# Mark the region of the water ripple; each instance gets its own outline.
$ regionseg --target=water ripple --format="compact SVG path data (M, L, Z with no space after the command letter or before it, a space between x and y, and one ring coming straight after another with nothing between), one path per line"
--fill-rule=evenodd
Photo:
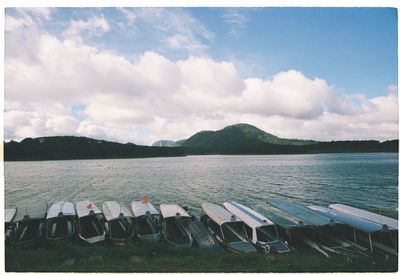
M113 160L84 160L25 162L5 162L5 201L7 207L21 206L41 202L52 202L65 199L75 202L80 199L91 198L99 207L105 200L117 200L128 206L132 200L138 200L146 194L156 206L161 203L178 203L182 205L189 205L197 212L201 211L201 203L207 201L218 203L233 200L249 205L265 204L266 199L273 197L285 198L302 203L327 205L331 203L344 203L368 209L385 209L394 210L398 208L398 154L318 154L320 155L270 156L191 156L183 158L121 159Z

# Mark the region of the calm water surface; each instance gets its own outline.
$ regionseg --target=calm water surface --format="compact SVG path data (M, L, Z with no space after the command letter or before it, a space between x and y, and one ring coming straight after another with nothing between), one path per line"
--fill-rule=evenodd
M25 162L5 162L5 197L6 207L19 207L27 205L67 200L74 202L84 198L90 198L100 207L105 200L116 200L128 206L132 200L138 200L144 195L148 196L155 206L161 203L177 203L190 206L198 212L201 208L201 203L207 201L217 203L233 200L252 206L264 203L269 197L282 197L300 203L326 205L333 203L344 203L367 209L381 209L394 210L398 208L398 153L374 153L372 154L327 154L305 155L249 156L196 156L169 158L51 161Z

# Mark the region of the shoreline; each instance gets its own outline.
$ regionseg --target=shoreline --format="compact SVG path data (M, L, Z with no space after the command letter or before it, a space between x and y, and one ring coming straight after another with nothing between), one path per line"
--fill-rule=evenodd
M83 160L116 160L139 159L145 159L168 158L180 158L196 156L276 156L311 155L322 155L345 154L399 154L399 152L377 151L375 152L368 151L364 152L328 152L306 153L287 153L265 154L191 154L171 156L157 156L135 157L121 157L115 158L109 157L111 158L77 158L61 159L63 158L57 159L31 159L11 160L7 160L3 159L3 162L25 162L56 161L60 161Z
M397 258L386 260L382 258L348 257L337 255L327 258L315 255L308 255L296 252L281 255L273 254L256 253L247 255L228 252L222 249L212 251L202 250L198 248L173 246L163 242L153 243L130 242L124 246L116 246L108 243L88 245L76 241L72 243L62 242L52 245L44 243L32 248L19 248L5 247L5 272L12 272L139 272L395 272L398 268Z

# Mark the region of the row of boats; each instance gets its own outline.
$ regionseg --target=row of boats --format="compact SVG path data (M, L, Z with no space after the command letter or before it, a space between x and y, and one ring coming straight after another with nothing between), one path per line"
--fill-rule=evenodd
M202 203L203 215L199 218L186 207L181 207L176 204L161 204L158 211L146 196L140 201L133 201L128 209L116 201L105 201L100 209L90 200L78 201L75 206L70 202L64 201L54 203L50 207L38 208L33 207L5 209L5 224L6 243L13 246L28 246L36 244L43 238L52 243L77 237L90 244L108 240L119 245L126 244L135 237L141 241L158 241L162 239L174 245L195 246L202 248L216 248L220 246L231 251L248 253L257 251L283 253L293 251L311 251L328 257L332 254L362 254L368 256L374 254L393 255L397 257L398 249L398 221L385 216L342 204L332 204L328 208L314 205L306 206L279 199L269 199L266 204L256 206L257 210L233 201L220 204Z

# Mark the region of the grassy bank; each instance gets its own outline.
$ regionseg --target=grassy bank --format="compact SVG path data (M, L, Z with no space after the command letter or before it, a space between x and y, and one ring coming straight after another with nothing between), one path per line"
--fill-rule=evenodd
M164 243L151 244L133 243L120 247L107 244L90 246L82 244L63 243L55 245L42 245L36 248L20 249L7 247L5 252L5 267L7 272L29 271L44 272L48 271L101 272L323 272L328 271L333 272L348 271L371 272L384 271L397 271L397 262L385 262L384 259L351 258L340 256L335 256L328 259L318 256L313 256L296 253L292 253L285 255L270 255L258 253L253 255L233 254L223 250L213 251L206 251L195 248L174 247Z

